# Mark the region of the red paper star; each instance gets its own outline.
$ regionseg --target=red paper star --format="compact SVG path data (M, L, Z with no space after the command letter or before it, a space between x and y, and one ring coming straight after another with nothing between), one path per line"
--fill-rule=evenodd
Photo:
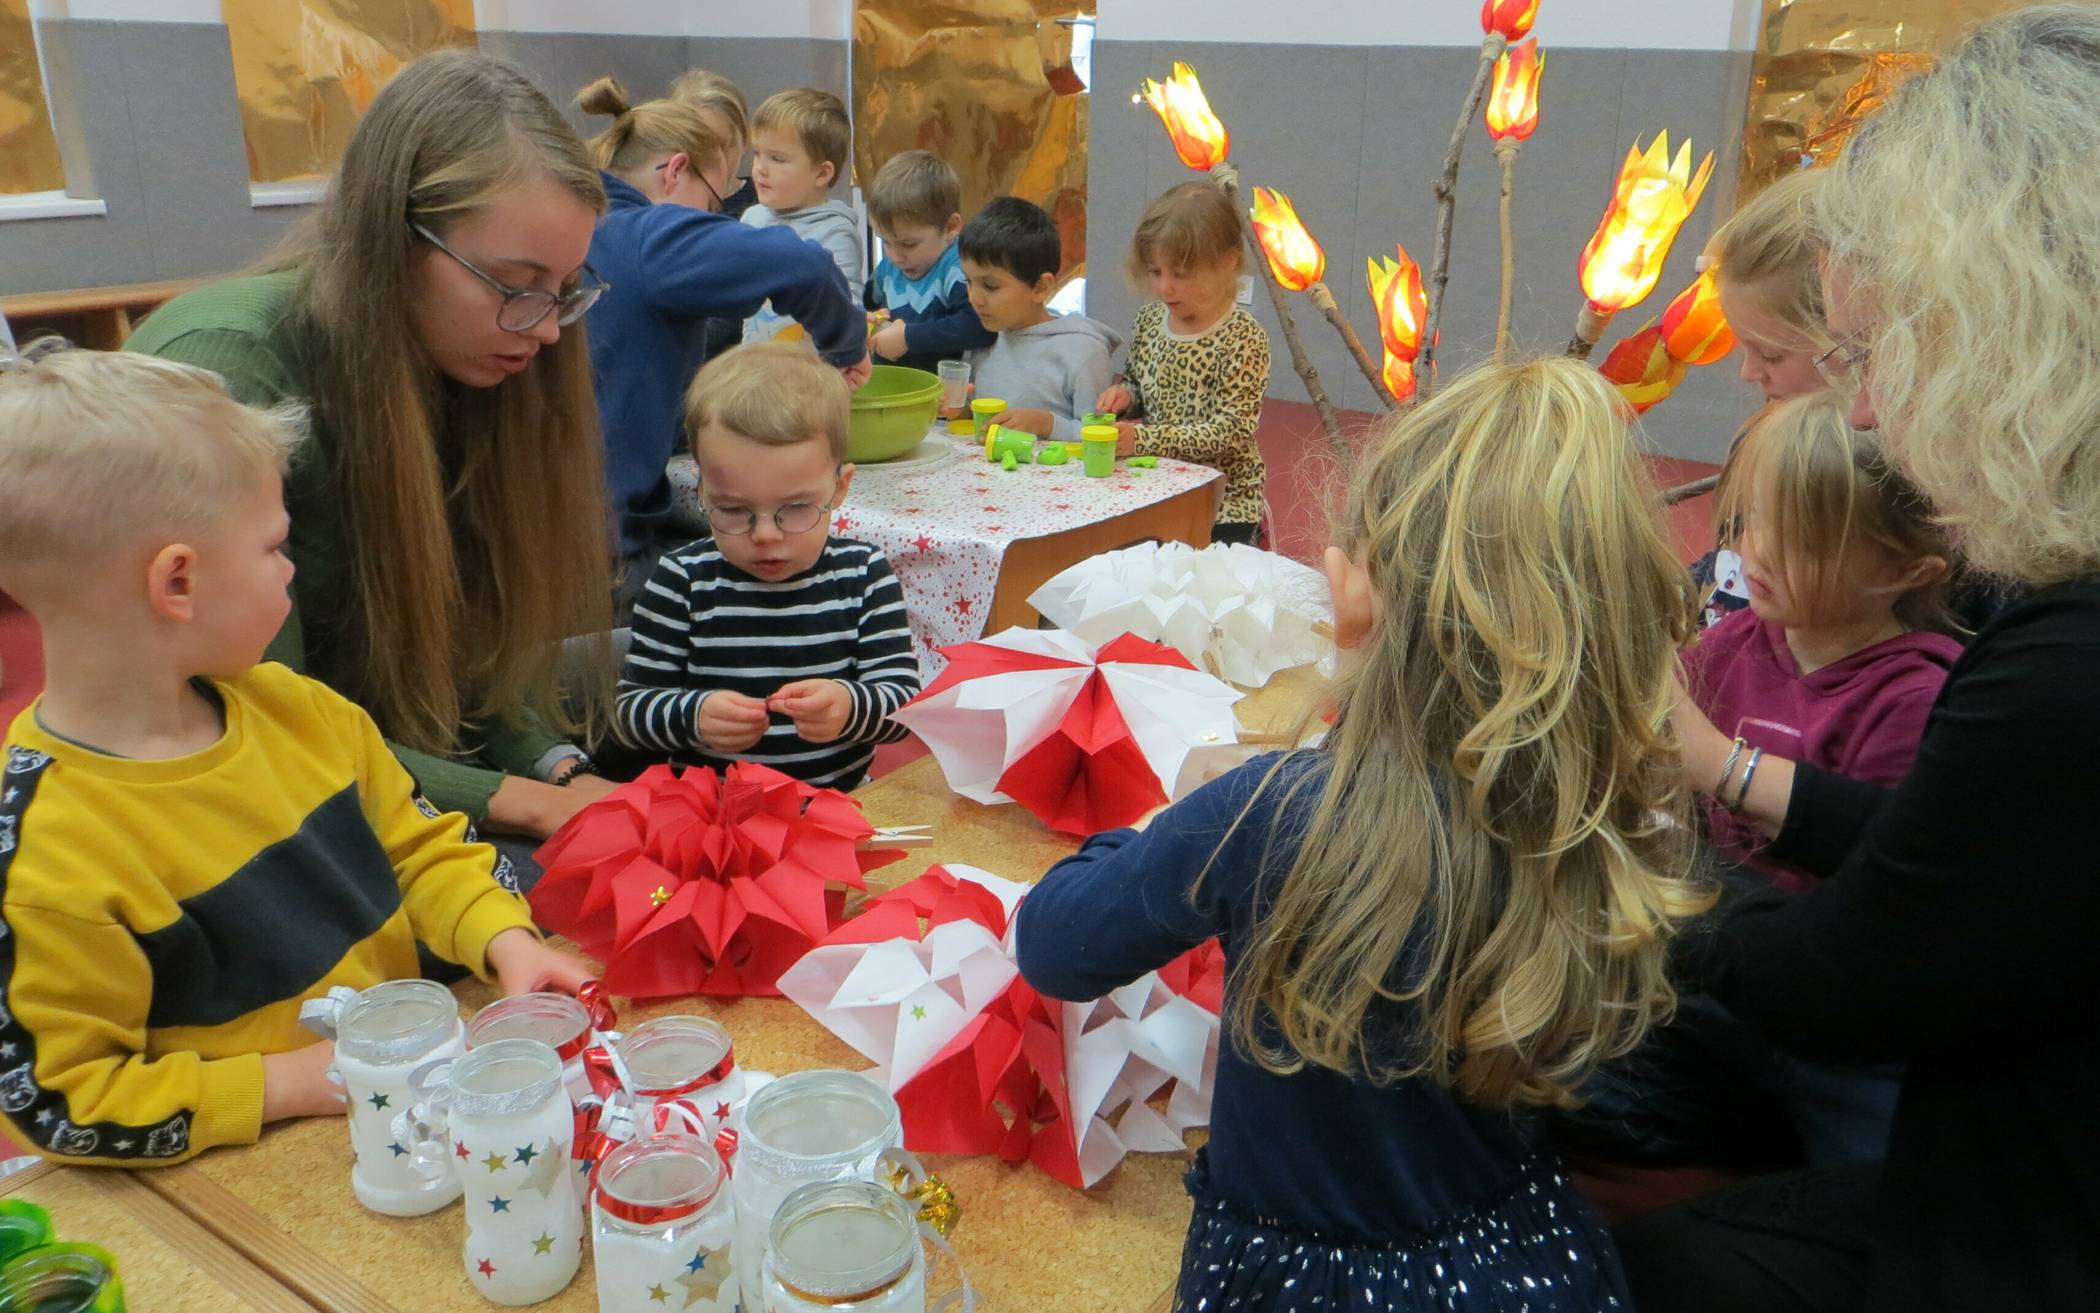
M714 1114L718 1121L726 1121L730 1115L731 1111L730 1105L725 1102L717 1104Z
M463 1161L468 1159L469 1155L469 1151L462 1141L456 1142L455 1151L456 1155Z
M477 1267L480 1275L493 1277L495 1270L491 1260L484 1258L478 1262Z

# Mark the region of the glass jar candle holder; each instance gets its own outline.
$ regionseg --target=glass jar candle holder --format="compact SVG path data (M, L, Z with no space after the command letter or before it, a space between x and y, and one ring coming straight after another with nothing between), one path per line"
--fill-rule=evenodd
M727 1029L710 1019L686 1014L658 1017L634 1026L618 1043L619 1055L633 1082L643 1131L654 1129L655 1106L668 1100L683 1100L700 1113L710 1138L720 1130L747 1094L746 1079L735 1063L732 1039Z
M464 1188L465 1235L461 1255L471 1285L491 1301L509 1306L536 1303L561 1291L573 1279L581 1260L583 1227L578 1165L571 1159L575 1116L563 1082L562 1062L550 1046L533 1039L499 1039L417 1073L412 1115L414 1162L426 1170L450 1164Z
M763 1273L766 1313L926 1313L926 1266L912 1205L888 1188L860 1180L807 1185L787 1196L771 1224Z
M763 1258L776 1214L789 1195L802 1186L840 1180L874 1181L885 1153L902 1146L901 1114L895 1101L877 1082L856 1073L817 1069L783 1076L753 1094L742 1112L732 1193L736 1204L738 1250L746 1309L764 1309Z
M408 1147L395 1133L395 1119L409 1107L411 1074L426 1063L458 1056L464 1049L465 1032L454 996L442 985L426 980L387 981L363 990L343 1005L335 1020L336 1036L333 1065L345 1089L350 1137L355 1159L352 1170L353 1192L361 1204L381 1214L403 1217L423 1215L449 1204L460 1195L460 1184L448 1168L439 1174L421 1170L409 1159Z
M571 1100L580 1101L592 1095L583 1056L591 1041L592 1019L586 1006L571 995L555 992L536 992L502 998L483 1008L467 1023L466 1046L470 1049L501 1039L525 1038L539 1041L552 1047L564 1065L564 1085Z
M741 1302L735 1247L735 1222L723 1163L710 1143L687 1134L651 1135L614 1147L593 1173L592 1226L599 1313L657 1313L665 1307L704 1313L734 1313Z
M98 1246L76 1243L57 1243L26 1250L0 1266L0 1313L125 1313L124 1289L113 1258Z

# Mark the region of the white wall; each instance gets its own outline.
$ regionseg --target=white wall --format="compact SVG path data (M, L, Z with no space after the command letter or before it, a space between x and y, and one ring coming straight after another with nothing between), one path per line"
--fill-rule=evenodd
M1281 6L1273 0L1103 0L1099 12L1099 39L1110 41L1202 41L1242 43L1472 47L1480 44L1479 5L1473 0L1301 0ZM1533 33L1545 47L1709 50L1746 50L1753 47L1762 0L1543 0Z

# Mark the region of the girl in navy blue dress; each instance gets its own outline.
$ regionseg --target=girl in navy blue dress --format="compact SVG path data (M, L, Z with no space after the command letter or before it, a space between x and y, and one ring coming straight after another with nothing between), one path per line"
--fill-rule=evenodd
M1668 936L1710 900L1691 879L1686 804L1667 727L1675 656L1690 616L1684 572L1659 531L1653 490L1629 442L1617 396L1592 370L1555 360L1475 371L1398 420L1366 462L1325 563L1350 664L1336 691L1337 719L1320 746L1254 760L1131 828L1102 833L1050 871L1020 907L1016 938L1023 977L1049 997L1092 1000L1218 935L1231 963L1209 1141L1188 1176L1194 1204L1175 1307L1195 1311L1588 1310L1630 1308L1610 1241L1535 1131L1533 1110L1561 1103L1599 1061L1628 1050L1673 1001L1663 967Z

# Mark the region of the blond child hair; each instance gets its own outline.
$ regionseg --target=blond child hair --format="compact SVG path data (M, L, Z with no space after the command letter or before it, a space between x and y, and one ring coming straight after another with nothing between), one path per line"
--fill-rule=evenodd
M1560 359L1476 369L1393 422L1358 473L1336 527L1336 545L1367 573L1376 619L1336 690L1337 718L1321 749L1325 770L1300 772L1289 788L1321 790L1294 860L1238 966L1227 1018L1242 1049L1277 1074L1316 1066L1381 1082L1426 1077L1481 1107L1566 1104L1588 1071L1631 1048L1675 1003L1665 969L1665 943L1681 921L1712 901L1688 875L1694 856L1670 719L1676 648L1688 634L1684 573L1659 527L1656 494L1629 440L1620 402L1595 371ZM1416 1005L1422 1034L1394 1061L1375 1056L1364 1027L1373 1004L1396 998ZM1410 943L1422 944L1420 973L1395 990L1390 975Z
M708 362L696 375L685 394L684 413L689 438L693 443L712 425L754 442L781 447L817 439L824 440L835 462L845 462L852 396L839 372L819 359L806 345L790 343L755 343L735 348Z
M1125 269L1132 284L1141 289L1145 286L1149 266L1185 271L1203 269L1231 262L1236 269L1242 266L1241 227L1237 211L1217 188L1206 183L1193 182L1176 185L1153 201L1141 215Z
M893 233L908 223L940 230L961 211L961 182L955 169L931 151L910 150L890 158L877 173L868 191L869 216L876 227Z
M720 114L735 135L737 146L748 142L750 131L749 114L746 100L737 85L726 77L705 69L689 69L674 80L668 92L668 98Z
M1955 554L1926 497L1888 462L1875 434L1855 430L1848 419L1849 399L1832 390L1770 406L1749 428L1725 470L1714 507L1717 531L1738 525L1755 509L1769 567L1778 571L1811 616L1825 611L1840 591L1862 586L1844 576L1844 567L1861 547L1877 550L1902 563L1936 557L1951 562ZM1942 572L1894 600L1893 614L1909 630L1946 628L1950 572Z
M1824 174L1817 170L1803 170L1781 177L1737 210L1712 236L1703 255L1722 285L1739 296L1764 319L1784 330L1786 339L1769 343L1773 347L1819 353L1831 347L1819 268L1823 247L1813 225L1810 206Z
M731 144L720 139L692 104L673 99L655 99L631 106L625 88L613 77L600 77L577 94L576 105L587 114L614 117L613 125L586 143L601 170L623 175L637 172L656 155L685 153L696 171L721 166L729 154Z
M851 143L851 124L844 102L833 93L812 87L800 87L779 92L763 101L751 121L753 134L774 128L794 134L815 163L832 165L834 183L845 175Z
M234 401L216 375L197 367L138 354L71 349L55 338L27 346L20 359L0 372L0 583L32 608L50 596L50 586L75 579L81 563L156 537L166 541L212 527L263 479L284 474L295 433L291 412L265 412Z

